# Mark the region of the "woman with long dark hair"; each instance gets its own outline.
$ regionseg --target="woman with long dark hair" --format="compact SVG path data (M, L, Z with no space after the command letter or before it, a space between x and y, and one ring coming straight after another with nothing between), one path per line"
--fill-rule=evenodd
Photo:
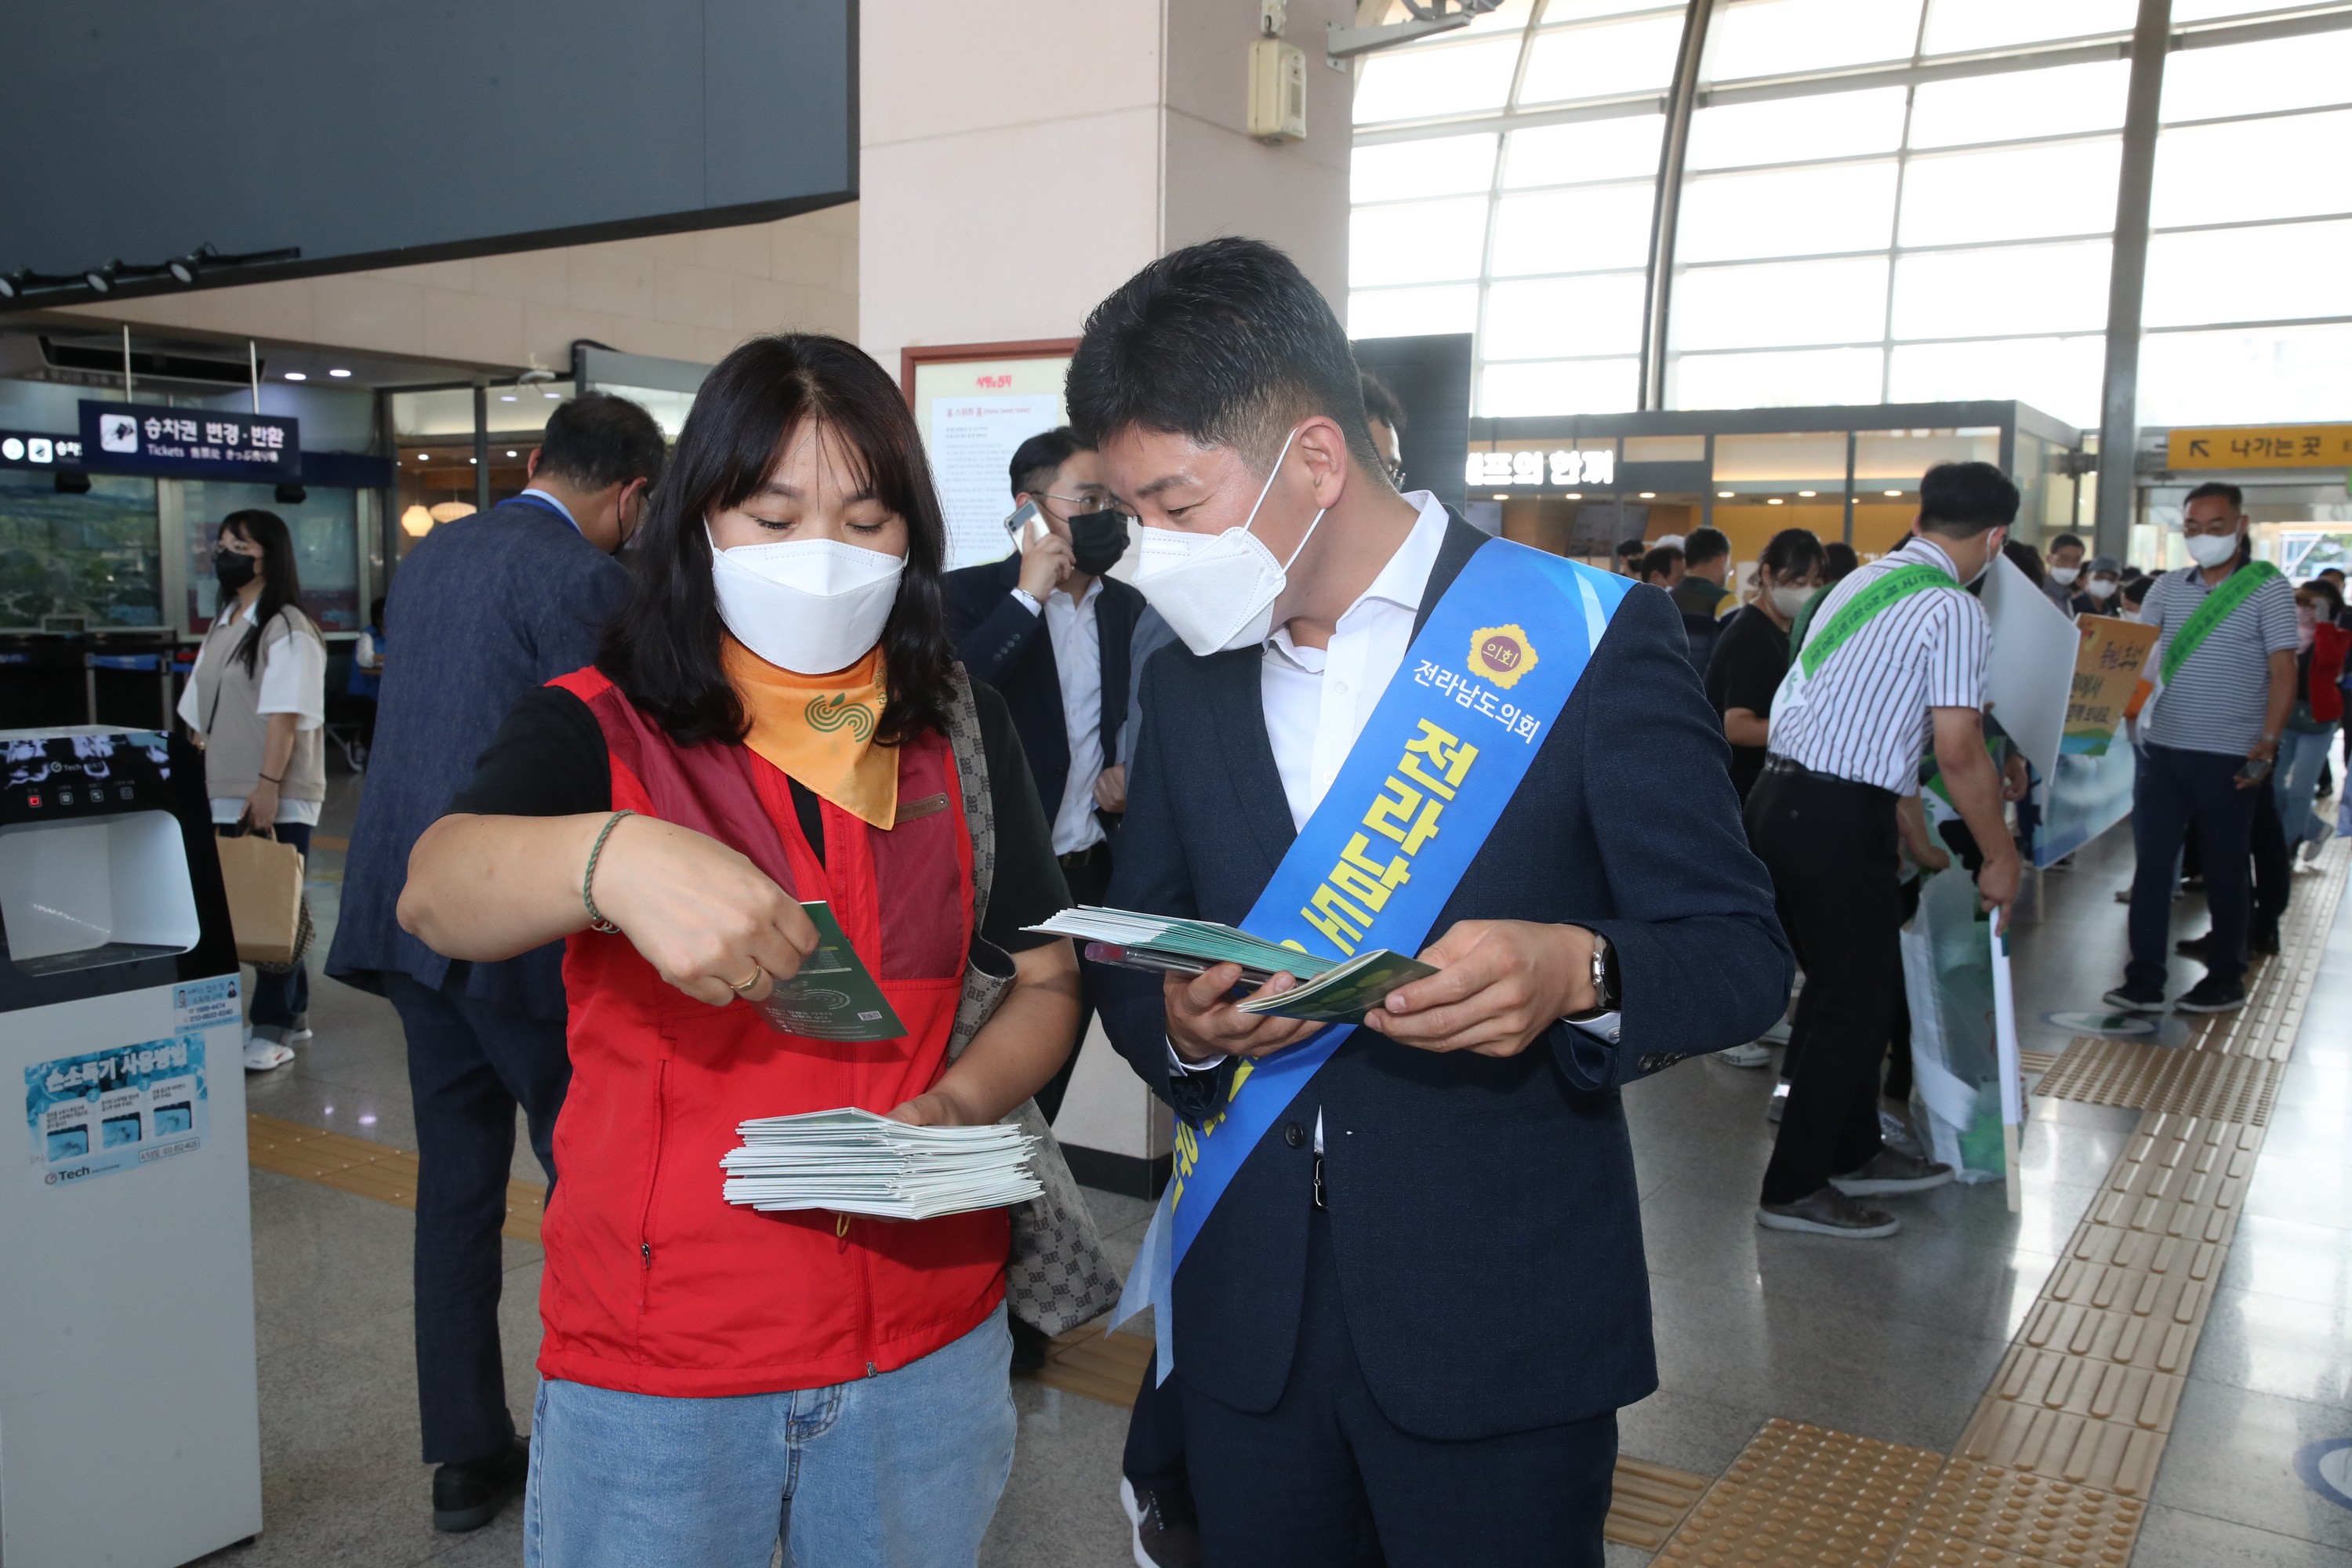
M399 912L404 926L451 958L495 961L563 937L572 1079L553 1143L560 1174L544 1226L542 1380L529 1454L526 1561L550 1568L664 1563L761 1568L782 1534L789 1561L803 1564L971 1564L1012 1463L1005 1212L995 1208L903 1224L822 1212L761 1213L724 1201L720 1164L745 1119L854 1106L922 1126L987 1124L1019 1108L1061 1065L1079 1005L1070 945L1023 934L1065 899L1045 819L1003 702L954 665L940 607L944 527L909 412L882 369L847 342L793 334L743 344L705 381L632 555L635 591L593 666L525 698L446 816L415 846ZM846 1045L787 1033L754 1010L816 945L802 900L824 900L907 1030L891 1040Z
M215 824L232 830L267 832L307 856L325 793L323 746L325 648L320 631L299 606L299 574L289 530L278 515L247 509L224 518L213 563L218 591L215 613L178 707L178 714L205 753L206 787ZM292 1042L309 1038L307 966L299 961L286 973L257 972L250 999L245 1067L265 1071L292 1060Z

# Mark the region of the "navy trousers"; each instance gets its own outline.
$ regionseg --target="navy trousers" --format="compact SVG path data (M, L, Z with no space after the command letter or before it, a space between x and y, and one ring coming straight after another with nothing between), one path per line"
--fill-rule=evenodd
M2241 755L2189 751L2149 744L2141 749L2132 818L2137 864L2130 907L2127 984L2162 989L2168 977L2170 905L2176 867L2192 821L2199 837L2212 931L2206 968L2221 985L2242 983L2248 931L2250 850L2256 808L2269 783L2245 789L2235 788L2235 776L2246 760Z
M1343 1310L1326 1215L1312 1217L1297 1351L1285 1393L1272 1410L1257 1415L1233 1409L1184 1384L1181 1363L1161 1393L1181 1387L1185 1452L1201 1525L1203 1562L1214 1568L1601 1568L1617 1442L1614 1411L1571 1424L1474 1441L1438 1441L1413 1436L1386 1419L1362 1377Z
M384 974L386 993L403 1022L419 1144L419 1168L414 1257L415 1331L424 1456L427 1463L461 1463L501 1453L512 1443L516 1430L507 1401L498 1316L504 1271L501 1243L519 1105L528 1117L530 1141L552 1190L556 1175L551 1137L571 1075L564 1026L465 997L465 965L455 965L443 989L431 988L401 973Z

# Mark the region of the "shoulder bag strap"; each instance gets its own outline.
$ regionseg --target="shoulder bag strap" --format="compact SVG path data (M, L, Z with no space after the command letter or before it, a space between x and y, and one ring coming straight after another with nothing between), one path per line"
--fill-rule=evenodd
M992 884L995 857L993 801L977 708L968 675L960 662L953 667L947 716L948 736L956 763L963 808L971 846L975 931L984 923Z

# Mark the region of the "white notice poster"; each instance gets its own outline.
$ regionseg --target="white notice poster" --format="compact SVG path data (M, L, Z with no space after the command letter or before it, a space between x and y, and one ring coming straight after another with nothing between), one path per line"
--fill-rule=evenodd
M1013 510L1008 475L1011 459L1023 440L1062 423L1061 402L1057 395L1016 393L941 395L930 397L926 435L947 529L947 566L951 569L1003 558L1011 547L1002 521Z

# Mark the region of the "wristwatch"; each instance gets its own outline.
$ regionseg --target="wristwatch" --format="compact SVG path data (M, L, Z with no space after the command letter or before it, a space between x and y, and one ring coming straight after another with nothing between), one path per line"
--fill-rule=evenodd
M1565 1016L1569 1022L1595 1018L1619 1010L1621 1004L1621 985L1618 961L1612 945L1599 931L1592 931L1591 980L1596 1000L1594 1006L1582 1012Z

